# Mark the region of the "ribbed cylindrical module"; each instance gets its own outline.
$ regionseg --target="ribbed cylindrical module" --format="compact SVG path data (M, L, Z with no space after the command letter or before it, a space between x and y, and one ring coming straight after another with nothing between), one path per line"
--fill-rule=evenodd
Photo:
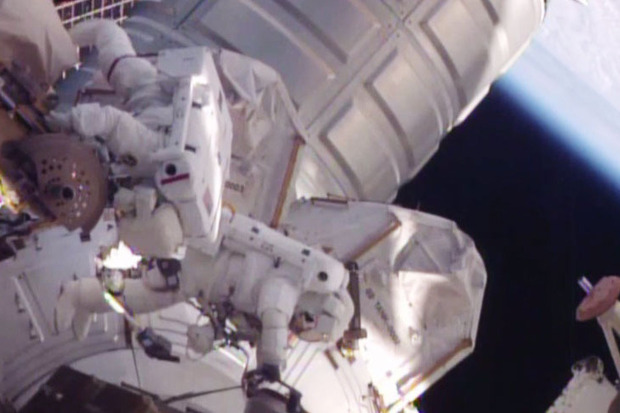
M297 189L300 194L324 195L328 193L366 200L386 201L394 197L399 186L411 179L435 152L443 136L466 116L486 93L490 85L522 51L540 25L544 14L544 0L208 0L166 1L141 4L126 25L139 51L156 51L162 48L196 44L225 47L261 60L279 71L298 110L311 149L302 157Z

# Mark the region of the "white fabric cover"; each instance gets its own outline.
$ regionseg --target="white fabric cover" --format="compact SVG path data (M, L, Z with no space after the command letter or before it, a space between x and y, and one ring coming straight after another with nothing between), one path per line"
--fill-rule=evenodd
M246 56L222 50L217 61L220 68L227 94L229 109L233 124L233 138L231 174L225 197L228 202L235 205L238 212L251 215L264 222L271 222L277 213L279 198L291 195L287 198L290 202L294 194L290 187L295 180L293 176L289 183L285 180L289 160L295 156L296 139L306 140L305 133L299 122L294 106L278 73L272 68L259 61Z
M486 271L482 260L471 239L452 222L442 218L393 206L362 202L298 201L292 205L284 228L290 235L309 245L321 245L342 261L355 260L360 268L360 296L362 323L369 336L360 342L362 354L373 383L391 412L399 411L412 398L418 395L473 351L486 281Z
M0 4L0 61L7 65L14 61L25 67L36 80L50 86L59 78L63 71L78 63L77 48L64 28L51 0L3 0Z

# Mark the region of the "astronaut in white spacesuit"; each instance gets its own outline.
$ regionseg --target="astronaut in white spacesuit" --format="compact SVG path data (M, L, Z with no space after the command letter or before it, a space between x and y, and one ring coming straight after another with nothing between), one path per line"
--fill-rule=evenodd
M125 32L113 23L92 21L75 26L72 35L80 45L97 44L101 73L122 101L119 107L82 104L52 116L53 124L65 131L101 141L110 153L112 176L118 186L113 199L119 238L146 260L138 268L122 272L101 268L98 277L84 277L64 283L54 312L57 330L72 329L78 338L86 337L94 313L110 312L113 305L128 318L190 300L210 319L209 325L191 325L187 332L187 348L201 355L211 351L218 340L234 345L236 339L257 344L257 369L246 376L247 412L296 411L270 392L265 382L276 381L285 362L291 332L304 341L347 342L367 335L359 347L373 356L366 360L357 359L355 374L368 374L387 404L404 403L400 384L416 379L419 372L445 371L447 360L452 363L472 351L486 278L484 265L472 241L449 221L390 205L326 199L290 201L285 215L274 228L263 224L276 206L260 204L282 188L269 168L279 158L264 154L295 138L301 129L289 117L296 115L277 99L283 87L275 71L252 59L226 51L215 53L201 47L161 51L154 62L136 56ZM138 325L138 339L149 356L173 361L170 347ZM242 183L251 189L236 198L228 191L225 203L222 190L231 169L230 182L236 183L241 165L251 172L256 160L263 169ZM263 108L274 127L265 127L258 115ZM289 387L289 400L298 406L300 394ZM259 130L259 144L252 146L250 130ZM239 109L234 101L264 103ZM312 389L302 388L309 400L318 400ZM322 373L348 375L344 367ZM230 145L241 143L232 159ZM359 263L359 275L354 266L345 268L344 263ZM417 397L417 386L407 396ZM269 171L261 182L259 172ZM245 152L253 155L238 161Z
M212 53L203 47L161 52L157 69L148 59L137 57L126 33L111 21L89 21L76 26L71 33L78 46L96 45L99 52L99 66L106 79L123 101L123 109L95 104L78 104L68 112L52 114L52 121L58 128L87 137L100 137L117 162L113 167L114 174L127 176L139 184L117 190L114 200L121 240L150 261L137 269L141 279L128 279L109 288L131 312L140 313L153 311L195 297L205 311L214 308L226 308L217 315L225 317L241 314L259 322L258 337L258 370L264 372L268 379L277 380L285 360L291 319L303 319L311 322L295 323L301 331L312 330L311 336L333 342L342 336L353 314L353 303L347 290L349 275L343 264L321 250L310 247L224 205L222 194L230 163L232 127L226 105L221 105L222 89ZM64 284L56 309L56 325L59 330L73 327L78 337L86 336L92 313L109 312L99 279L85 278ZM219 326L211 324L208 328L190 328L189 339L205 352L211 349Z

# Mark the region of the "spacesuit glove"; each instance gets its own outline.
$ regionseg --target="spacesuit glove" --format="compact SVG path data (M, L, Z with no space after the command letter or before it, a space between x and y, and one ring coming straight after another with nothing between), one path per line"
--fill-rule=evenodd
M66 132L71 131L71 112L51 111L45 118L47 125L52 131L57 132Z
M331 295L325 300L323 310L325 314L334 319L334 323L332 328L328 335L330 341L337 340L341 338L348 327L351 320L354 314L354 304L349 292L345 289Z
M347 290L343 289L335 293L329 294L320 294L309 292L302 295L296 308L297 320L304 320L297 326L299 330L297 333L301 339L308 341L324 341L333 342L342 337L354 313L354 307L353 302Z
M66 112L56 111L52 111L46 118L48 125L52 130L60 132L74 132L84 137L91 137L106 133L110 133L114 125L109 119L102 107L97 103L89 103L85 104L78 104Z

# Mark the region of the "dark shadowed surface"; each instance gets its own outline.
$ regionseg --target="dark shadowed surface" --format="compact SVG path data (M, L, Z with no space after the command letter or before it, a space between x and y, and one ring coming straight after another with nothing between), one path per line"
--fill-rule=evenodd
M488 281L475 353L458 366L425 394L419 403L422 413L502 412L545 412L571 377L570 366L578 360L594 353L604 360L608 376L614 380L613 365L597 323L578 324L574 319L575 311L583 295L575 282L582 275L587 275L593 283L604 275L620 273L620 196L575 154L563 146L553 132L536 121L507 94L497 87L464 124L457 128L444 142L438 153L415 180L401 190L396 202L409 208L415 208L452 219L473 238L487 265Z

